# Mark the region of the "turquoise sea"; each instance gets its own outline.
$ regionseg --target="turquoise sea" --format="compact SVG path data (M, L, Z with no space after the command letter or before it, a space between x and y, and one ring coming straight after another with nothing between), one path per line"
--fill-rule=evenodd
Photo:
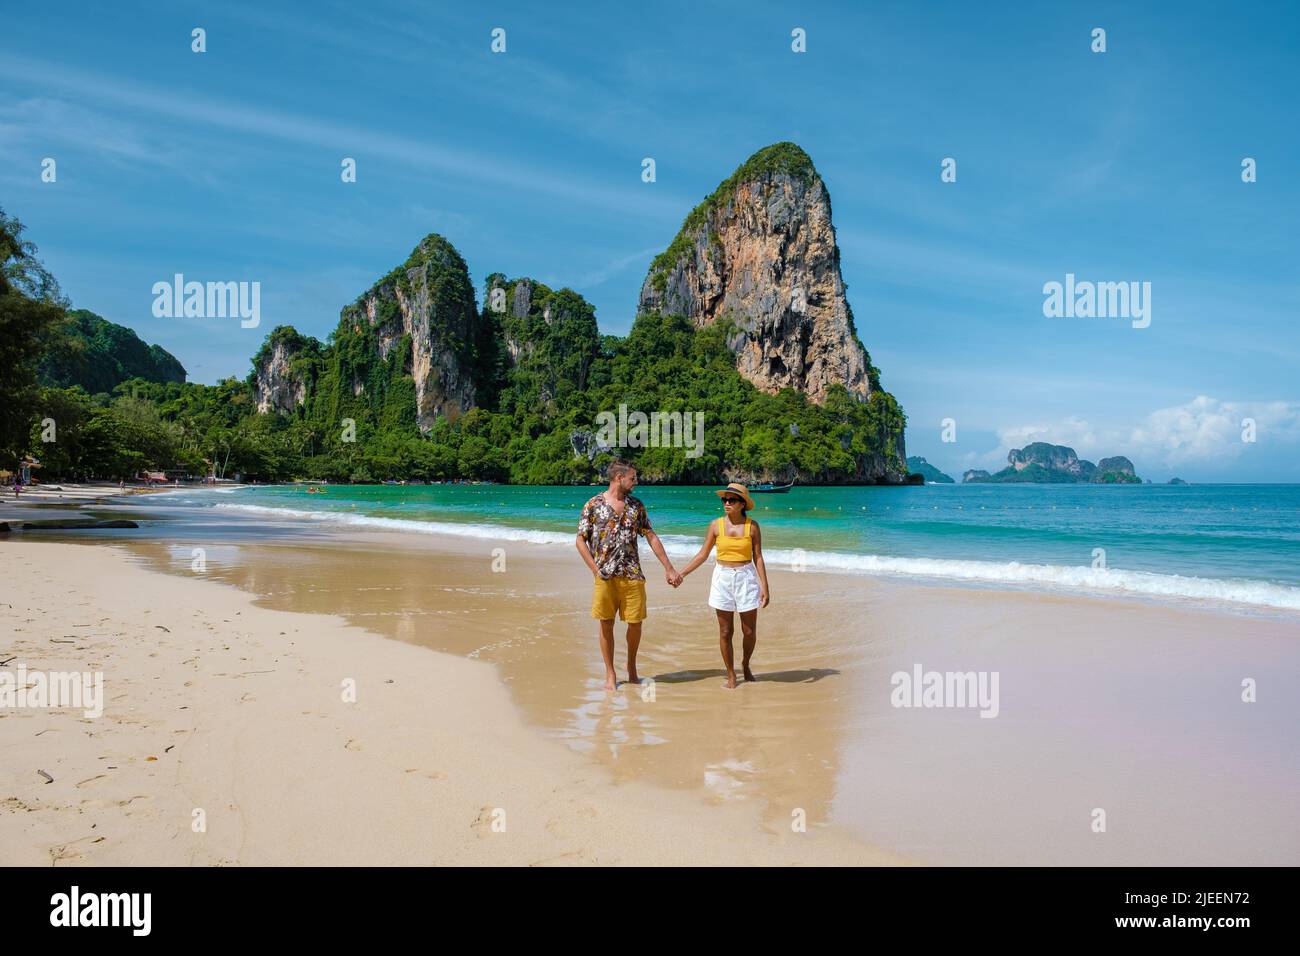
M758 495L752 516L762 523L766 558L773 564L863 574L903 575L970 583L1140 595L1300 611L1300 485L1095 486L1091 485L975 485L902 487L795 487L790 493ZM231 489L184 489L147 500L158 505L216 509L210 516L246 514L329 527L368 527L412 533L437 533L571 545L581 505L600 487L471 485L329 486L325 494L309 494L305 484ZM635 492L646 504L655 528L672 554L692 554L701 543L707 522L721 513L719 501L710 488L642 485Z

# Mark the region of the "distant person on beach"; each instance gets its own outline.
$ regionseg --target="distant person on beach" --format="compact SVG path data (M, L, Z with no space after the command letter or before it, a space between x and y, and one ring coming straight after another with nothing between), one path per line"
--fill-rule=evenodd
M656 557L665 568L666 580L673 588L681 584L682 576L676 572L650 522L644 504L631 494L637 479L635 467L617 459L608 466L609 488L591 499L582 508L576 539L577 550L594 576L591 616L599 622L601 650L606 670L605 688L612 691L618 686L614 662L614 629L616 612L627 625L628 682L637 683L636 657L646 612L646 587L639 560L638 535L645 537Z
M724 515L710 523L703 546L681 573L683 578L701 565L716 545L716 560L711 583L709 604L715 611L720 633L720 648L727 675L726 687L733 690L737 685L733 650L734 612L739 612L743 638L742 672L745 682L756 680L749 665L756 645L757 610L769 606L770 593L762 551L759 524L747 515L755 506L746 486L735 482L715 492L722 500Z
M14 480L14 496L16 499L20 497L23 485L21 478L19 478Z

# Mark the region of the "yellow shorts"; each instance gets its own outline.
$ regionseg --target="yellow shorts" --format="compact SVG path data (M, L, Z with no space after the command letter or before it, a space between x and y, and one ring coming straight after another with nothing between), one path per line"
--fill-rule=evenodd
M591 617L600 620L613 620L617 611L625 623L638 623L646 618L646 590L644 581L620 577L607 579L594 579Z

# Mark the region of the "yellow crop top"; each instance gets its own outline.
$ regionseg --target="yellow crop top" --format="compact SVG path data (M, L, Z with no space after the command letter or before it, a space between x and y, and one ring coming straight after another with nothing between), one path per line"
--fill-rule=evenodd
M725 534L725 516L718 519L716 550L716 560L742 562L751 561L753 557L753 548L751 532L751 519L746 518L743 535L739 537L732 537Z

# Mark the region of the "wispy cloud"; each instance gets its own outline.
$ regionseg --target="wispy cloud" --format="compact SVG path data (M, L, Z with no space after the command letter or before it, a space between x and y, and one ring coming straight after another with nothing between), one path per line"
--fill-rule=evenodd
M606 263L595 270L579 277L575 284L576 288L586 288L598 286L621 274L630 267L634 265L639 265L643 268L648 267L650 260L661 251L662 247L656 246L618 257Z
M646 190L637 176L629 174L626 189L579 175L566 175L548 167L505 161L492 155L387 132L236 102L154 89L108 76L65 66L54 66L27 57L9 56L0 62L0 75L16 82L71 92L82 98L136 110L194 126L229 130L337 151L340 156L358 153L381 157L425 172L435 171L463 180L549 195L562 200L658 219L679 214L688 202L659 190Z

